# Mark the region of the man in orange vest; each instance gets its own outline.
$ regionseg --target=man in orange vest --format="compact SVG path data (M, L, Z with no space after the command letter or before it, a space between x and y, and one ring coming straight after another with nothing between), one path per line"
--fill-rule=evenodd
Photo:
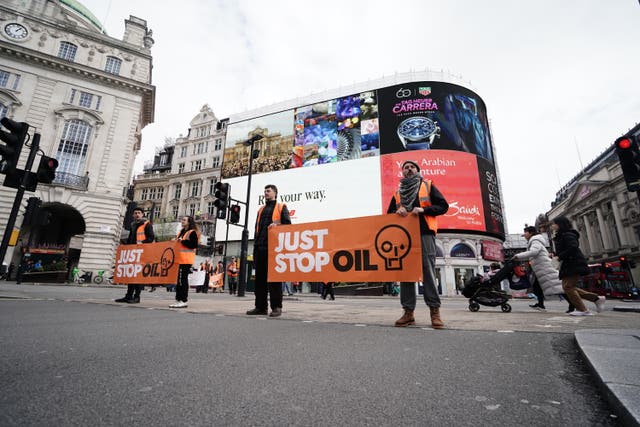
M277 202L277 195L278 191L276 185L268 184L264 189L265 205L260 208L257 215L254 242L255 291L255 308L246 312L247 315L266 315L268 310L267 294L269 293L272 312L268 315L271 317L279 317L282 313L282 282L267 282L268 262L268 229L279 224L291 224L288 208L285 204Z
M133 221L131 224L126 244L133 244L152 243L155 239L154 231L151 222L144 217L144 212L142 208L136 207L133 211ZM140 302L140 295L144 285L128 284L125 298L116 299L115 302L135 304Z
M229 287L229 291L231 295L235 294L237 290L238 278L238 269L235 257L232 257L228 267L227 268L227 274Z
M435 238L437 231L437 216L446 213L449 206L445 198L430 180L423 180L420 171L419 165L415 161L407 160L402 165L402 171L403 177L400 182L399 190L395 193L390 202L387 213L393 213L405 217L409 215L417 215L419 219L421 236L422 258L422 278L425 302L429 308L432 327L437 330L445 327L440 315L440 299L436 288L435 267L435 261L436 251ZM395 322L395 326L402 327L415 324L414 312L416 304L416 291L414 282L400 282L400 299L404 312L403 316Z

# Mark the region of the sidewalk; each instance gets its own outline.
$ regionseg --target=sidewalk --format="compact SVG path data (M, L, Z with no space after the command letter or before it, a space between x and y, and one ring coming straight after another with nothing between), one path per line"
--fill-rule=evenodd
M529 300L510 299L514 311L503 314L499 308L481 306L480 311L473 313L468 310L468 300L459 296L442 298L441 312L448 330L480 330L504 332L521 331L543 333L572 333L578 347L610 405L619 415L623 425L640 426L640 330L640 302L609 300L605 311L594 316L576 318L565 315L566 303L547 301L547 313L542 313L529 309ZM226 294L198 294L190 291L188 309L173 309L168 307L176 295L159 288L155 293L143 292L141 303L131 305L115 303L113 299L123 296L123 287L119 285L22 284L17 286L14 282L0 282L0 298L50 298L120 306L125 308L158 309L197 313L245 317L245 311L253 307L254 298L252 292L243 297L237 297ZM401 313L398 297L382 296L337 296L335 301L322 300L317 293L284 296L284 315L279 319L293 321L337 323L391 327ZM431 331L427 307L420 299L416 308L417 328Z

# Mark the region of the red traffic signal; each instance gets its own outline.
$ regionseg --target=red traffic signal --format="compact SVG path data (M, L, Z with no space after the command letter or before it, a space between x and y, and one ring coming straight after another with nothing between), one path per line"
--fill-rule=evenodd
M619 138L616 142L616 146L618 149L625 150L630 148L632 144L631 140L628 138L626 138L622 137L624 138Z
M640 190L640 151L636 139L632 136L619 137L615 142L615 146L624 178L627 186L628 191L635 191Z
M55 180L55 173L57 168L59 164L57 159L46 156L42 156L36 173L37 181L41 183L45 183L50 184Z
M237 204L230 207L230 221L231 223L236 224L240 221L240 218L241 206Z

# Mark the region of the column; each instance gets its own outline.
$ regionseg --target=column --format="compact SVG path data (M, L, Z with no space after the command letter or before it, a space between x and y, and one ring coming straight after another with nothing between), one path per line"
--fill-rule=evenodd
M602 209L598 206L596 208L596 212L598 224L602 238L605 251L613 248L613 245L610 234L603 217L602 213Z
M617 202L614 198L611 202L611 205L614 217L616 229L619 237L621 246L628 246L628 241L622 222L620 213Z
M593 234L593 230L592 229L589 221L588 214L582 215L582 219L584 223L587 234L587 246L589 249L589 255L595 253L596 251L596 246Z

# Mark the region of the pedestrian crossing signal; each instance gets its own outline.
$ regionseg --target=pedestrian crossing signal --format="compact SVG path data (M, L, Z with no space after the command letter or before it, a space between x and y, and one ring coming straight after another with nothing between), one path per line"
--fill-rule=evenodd
M231 223L236 224L240 221L240 215L241 209L240 205L235 205L231 206L230 211L230 221Z
M57 159L46 156L42 156L36 173L37 178L37 182L49 184L55 180L55 176L56 170L59 164Z

